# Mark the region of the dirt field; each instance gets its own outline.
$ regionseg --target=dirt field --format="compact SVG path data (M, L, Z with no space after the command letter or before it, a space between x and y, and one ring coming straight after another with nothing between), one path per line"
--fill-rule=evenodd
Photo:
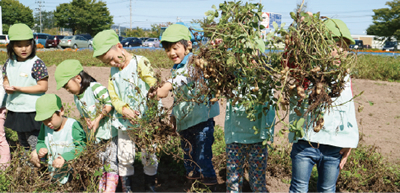
M379 147L381 152L390 162L400 164L400 151L396 150L396 148L400 143L397 139L400 134L400 108L398 108L400 100L397 96L400 96L400 83L395 83L380 81L376 81L357 79L353 79L353 92L355 96L364 90L364 94L355 100L356 110L361 104L365 107L361 113L357 112L357 118L360 130L363 134L363 141L362 143L370 145L374 144ZM73 96L62 89L57 91L54 76L55 66L53 66L48 68L50 76L48 93L54 93L61 97L62 101L65 103L70 103L74 108ZM100 67L85 67L85 70L99 82L105 86L107 86L110 68ZM268 188L270 192L288 192L289 185L282 182L278 179L270 179L270 185ZM223 126L225 115L225 109L223 105L221 108L221 114L215 119L217 125ZM183 191L185 190L175 187L165 186L159 183L158 191ZM172 105L172 98L169 97L163 100L164 105ZM169 75L169 70L163 69L161 71L163 76L165 77ZM280 129L279 126L276 131ZM163 179L169 179L167 177Z

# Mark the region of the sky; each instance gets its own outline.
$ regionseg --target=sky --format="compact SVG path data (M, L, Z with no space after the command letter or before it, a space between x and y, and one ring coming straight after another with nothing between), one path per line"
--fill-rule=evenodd
M212 10L212 4L217 6L225 0L101 0L106 3L111 15L113 16L114 24L130 28L131 23L130 5L132 10L132 27L150 28L151 24L156 24L161 23L182 21L189 22L195 19L201 19L205 17L204 13L209 10ZM326 17L341 19L346 23L350 30L351 34L356 35L365 35L367 27L372 24L373 9L388 8L385 4L388 0L304 0L307 4L307 10L314 13L319 12ZM282 14L282 23L286 23L286 27L293 21L290 17L289 13L295 9L297 4L301 4L301 0L244 0L241 2L248 2L257 3L261 2L264 7L264 12L272 12ZM39 3L34 2L42 1L42 10L49 11L54 11L59 4L71 2L73 0L19 0L19 2L29 7L35 12L37 12L36 8L39 8Z

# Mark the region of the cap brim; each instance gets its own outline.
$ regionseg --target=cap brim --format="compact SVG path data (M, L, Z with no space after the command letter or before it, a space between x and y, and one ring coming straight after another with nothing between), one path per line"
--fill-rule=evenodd
M100 49L94 51L93 56L95 58L104 54L110 50L113 45L109 45L111 46L103 47Z
M49 118L53 115L54 112L46 112L44 113L37 113L34 119L36 120L34 121L43 121Z
M61 82L57 83L56 89L58 90L62 88L62 86L63 88L65 84L66 85L69 80L62 80L64 81L59 81Z

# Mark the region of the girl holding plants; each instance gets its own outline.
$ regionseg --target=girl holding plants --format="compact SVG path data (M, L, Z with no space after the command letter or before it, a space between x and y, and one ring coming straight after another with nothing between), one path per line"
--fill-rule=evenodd
M12 25L9 30L9 34L10 42L7 46L7 52L8 58L3 67L3 86L8 95L6 102L6 107L8 111L4 126L10 128L17 132L19 143L24 147L26 152L36 148L37 138L39 134L41 122L35 121L34 117L36 114L35 106L36 100L46 92L48 88L48 74L47 69L44 63L40 58L36 56L36 45L33 36L32 30L25 24L20 23ZM32 151L32 154L36 154L36 151Z
M104 172L100 181L99 190L101 192L115 192L118 182L117 144L117 131L111 124L111 118L108 116L113 109L110 97L106 88L99 83L92 77L84 71L81 63L77 60L66 60L59 64L55 72L55 77L57 84L57 89L64 88L70 93L74 95L74 100L80 113L85 119L89 129L90 129L92 134L95 134L96 139L96 143L107 143L110 139L111 141L104 151L99 151L99 156L103 163L110 165L110 169L106 172Z
M291 155L292 161L292 178L289 192L307 192L310 176L314 165L316 164L318 172L317 192L335 192L336 188L336 183L340 171L344 166L351 151L351 148L356 148L358 144L359 136L354 104L351 83L351 79L348 74L345 78L345 84L343 90L338 97L332 98L333 103L332 108L323 115L322 126L309 124L311 126L302 128L305 134L300 138L296 138L293 132L289 133L289 141L293 143ZM331 52L331 56L338 59L333 63L340 66L339 54L347 55L346 50L349 44L355 44L349 30L344 22L338 19L329 19L324 21L324 25L332 34L336 42L335 48ZM303 116L301 111L298 116L293 110L293 105L289 116L289 120L292 124ZM302 105L302 111L308 106ZM309 119L312 114L307 114ZM311 17L313 13L308 13Z
M248 162L249 171L250 186L253 192L267 192L265 181L266 181L266 175L268 153L268 149L264 141L266 140L273 141L274 129L275 109L267 104L265 105L257 105L257 114L262 113L262 117L253 121L249 119L244 106L236 104L230 98L227 102L226 111L224 132L225 136L227 162L226 185L226 192L242 192L245 162ZM261 41L257 41L258 50L263 54L265 50L265 44ZM263 109L269 109L264 113Z

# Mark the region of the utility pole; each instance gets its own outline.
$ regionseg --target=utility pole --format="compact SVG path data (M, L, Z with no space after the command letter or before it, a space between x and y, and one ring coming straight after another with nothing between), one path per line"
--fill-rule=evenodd
M132 0L130 0L130 30L132 30Z
M34 2L39 4L39 6L40 7L35 9L39 11L40 19L40 33L42 33L42 17L41 13L42 11L42 7L44 7L46 6L41 4L46 2L44 1L36 1Z

